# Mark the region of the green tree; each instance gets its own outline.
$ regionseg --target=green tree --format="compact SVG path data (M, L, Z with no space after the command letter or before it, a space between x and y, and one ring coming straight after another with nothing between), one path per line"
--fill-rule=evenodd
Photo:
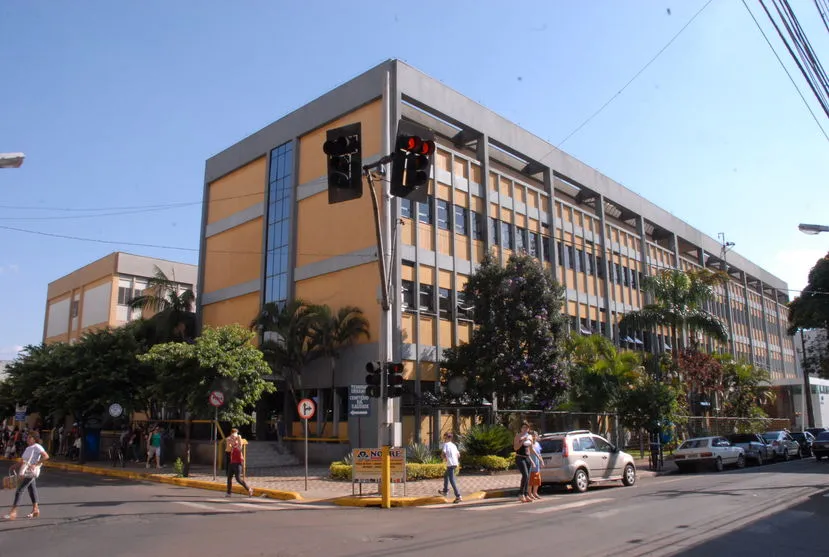
M336 386L336 363L340 356L342 350L352 345L361 337L370 338L369 323L359 308L352 306L341 307L335 314L328 305L316 305L311 308L312 315L310 331L312 351L318 355L327 358L330 371L330 384L333 393ZM318 434L323 436L324 430ZM323 424L324 429L327 419Z
M192 419L211 416L211 408L208 401L210 392L217 389L225 392L225 404L219 409L219 420L241 425L253 421L249 411L264 393L273 391L275 386L265 378L271 371L261 352L254 345L255 333L238 325L215 328L207 327L193 343L167 343L155 345L145 354L138 357L139 361L152 365L158 374L157 397L185 411L185 451L184 474L189 475L191 424Z
M147 286L142 294L129 301L128 305L134 309L140 309L148 315L147 319L150 323L154 336L153 343L192 340L196 335L195 295L191 288L182 290L180 283L176 282L175 276L169 277L156 265L154 276L148 280Z
M633 330L654 330L660 326L666 326L671 330L672 350L672 359L676 365L678 361L679 348L678 333L688 327L692 334L699 332L724 342L729 338L727 328L720 318L704 309L705 302L714 299L713 285L728 280L720 274L704 269L693 271L685 271L674 269L667 269L655 275L645 277L642 281L642 289L653 297L653 301L640 309L625 314L620 322L621 327Z
M286 384L296 403L296 389L301 387L301 375L307 365L316 355L314 351L313 336L315 317L312 307L299 298L283 304L267 303L250 325L260 336L261 342L260 348L274 375Z
M547 409L556 406L567 387L566 375L561 364L561 343L564 333L564 320L561 314L563 289L537 260L527 255L513 254L504 268L488 253L484 258L476 272L471 275L465 289L465 299L474 305L474 319L477 326L473 331L469 343L445 350L442 364L444 381L459 377L466 381L465 399L476 401L497 399L498 403L513 408L533 407Z
M679 398L681 394L678 385L664 381L648 373L638 373L636 380L623 389L619 398L618 409L620 420L624 426L634 429L651 432L669 423L678 421L680 410Z
M580 411L601 412L615 411L622 389L635 381L642 368L642 360L640 355L632 351L618 350L612 341L601 335L593 335L585 336L578 333L572 333L566 344L566 348L570 382L570 401L574 407Z
M823 339L822 343L813 341L813 346L807 346L804 365L809 370L816 371L823 377L829 377L829 254L818 260L810 271L807 284L801 294L789 303L789 321L788 334L793 335L799 330L823 329L824 334L817 337Z
M729 355L717 356L722 365L722 379L718 387L718 394L722 401L721 405L723 414L729 416L751 418L766 417L763 406L774 401L774 393L771 388L770 375L767 371L745 362L736 360Z

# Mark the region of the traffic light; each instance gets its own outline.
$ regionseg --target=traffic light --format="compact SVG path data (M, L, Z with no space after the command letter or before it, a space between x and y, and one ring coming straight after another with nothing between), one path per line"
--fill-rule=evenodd
M387 366L387 398L395 398L403 395L403 363L389 363Z
M428 185L435 151L434 132L413 122L400 121L394 150L392 154L392 167L390 185L390 193L395 196L402 197L412 201L423 202L428 201Z
M382 366L377 362L370 362L366 364L367 375L366 380L367 388L366 392L369 397L376 398L380 398L382 395Z
M327 139L322 148L327 157L328 186L329 204L337 203L360 198L363 191L361 147L361 123L357 122L338 128L327 130Z

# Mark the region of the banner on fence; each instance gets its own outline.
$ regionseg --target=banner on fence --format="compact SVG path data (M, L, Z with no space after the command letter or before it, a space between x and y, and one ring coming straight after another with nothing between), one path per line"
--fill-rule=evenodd
M352 451L353 462L352 471L352 482L357 483L379 483L381 479L382 467L382 448L359 448ZM404 483L406 474L405 450L397 447L389 448L390 459L391 483Z

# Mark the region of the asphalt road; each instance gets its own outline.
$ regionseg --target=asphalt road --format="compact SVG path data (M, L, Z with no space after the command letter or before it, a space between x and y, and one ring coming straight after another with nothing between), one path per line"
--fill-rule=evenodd
M373 557L426 555L454 557L523 554L550 554L583 557L754 555L772 556L829 555L829 544L825 535L829 509L829 462L809 459L735 471L675 475L643 479L633 487L601 487L582 495L551 490L540 503L523 504L510 500L490 500L438 507L383 510L333 507L238 497L227 500L220 493L47 470L40 480L42 517L0 523L0 556L147 556L328 556ZM0 496L10 499L11 492L3 491Z

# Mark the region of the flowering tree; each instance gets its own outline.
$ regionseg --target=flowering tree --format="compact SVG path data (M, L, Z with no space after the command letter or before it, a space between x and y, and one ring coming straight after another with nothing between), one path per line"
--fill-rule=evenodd
M445 351L442 365L445 381L458 377L465 379L466 391L461 397L472 402L497 400L501 407L550 409L556 405L567 387L566 375L561 364L564 320L561 314L563 290L550 273L544 270L539 261L527 255L512 255L504 268L488 254L476 272L471 276L465 289L465 300L474 305L475 328L468 343Z

